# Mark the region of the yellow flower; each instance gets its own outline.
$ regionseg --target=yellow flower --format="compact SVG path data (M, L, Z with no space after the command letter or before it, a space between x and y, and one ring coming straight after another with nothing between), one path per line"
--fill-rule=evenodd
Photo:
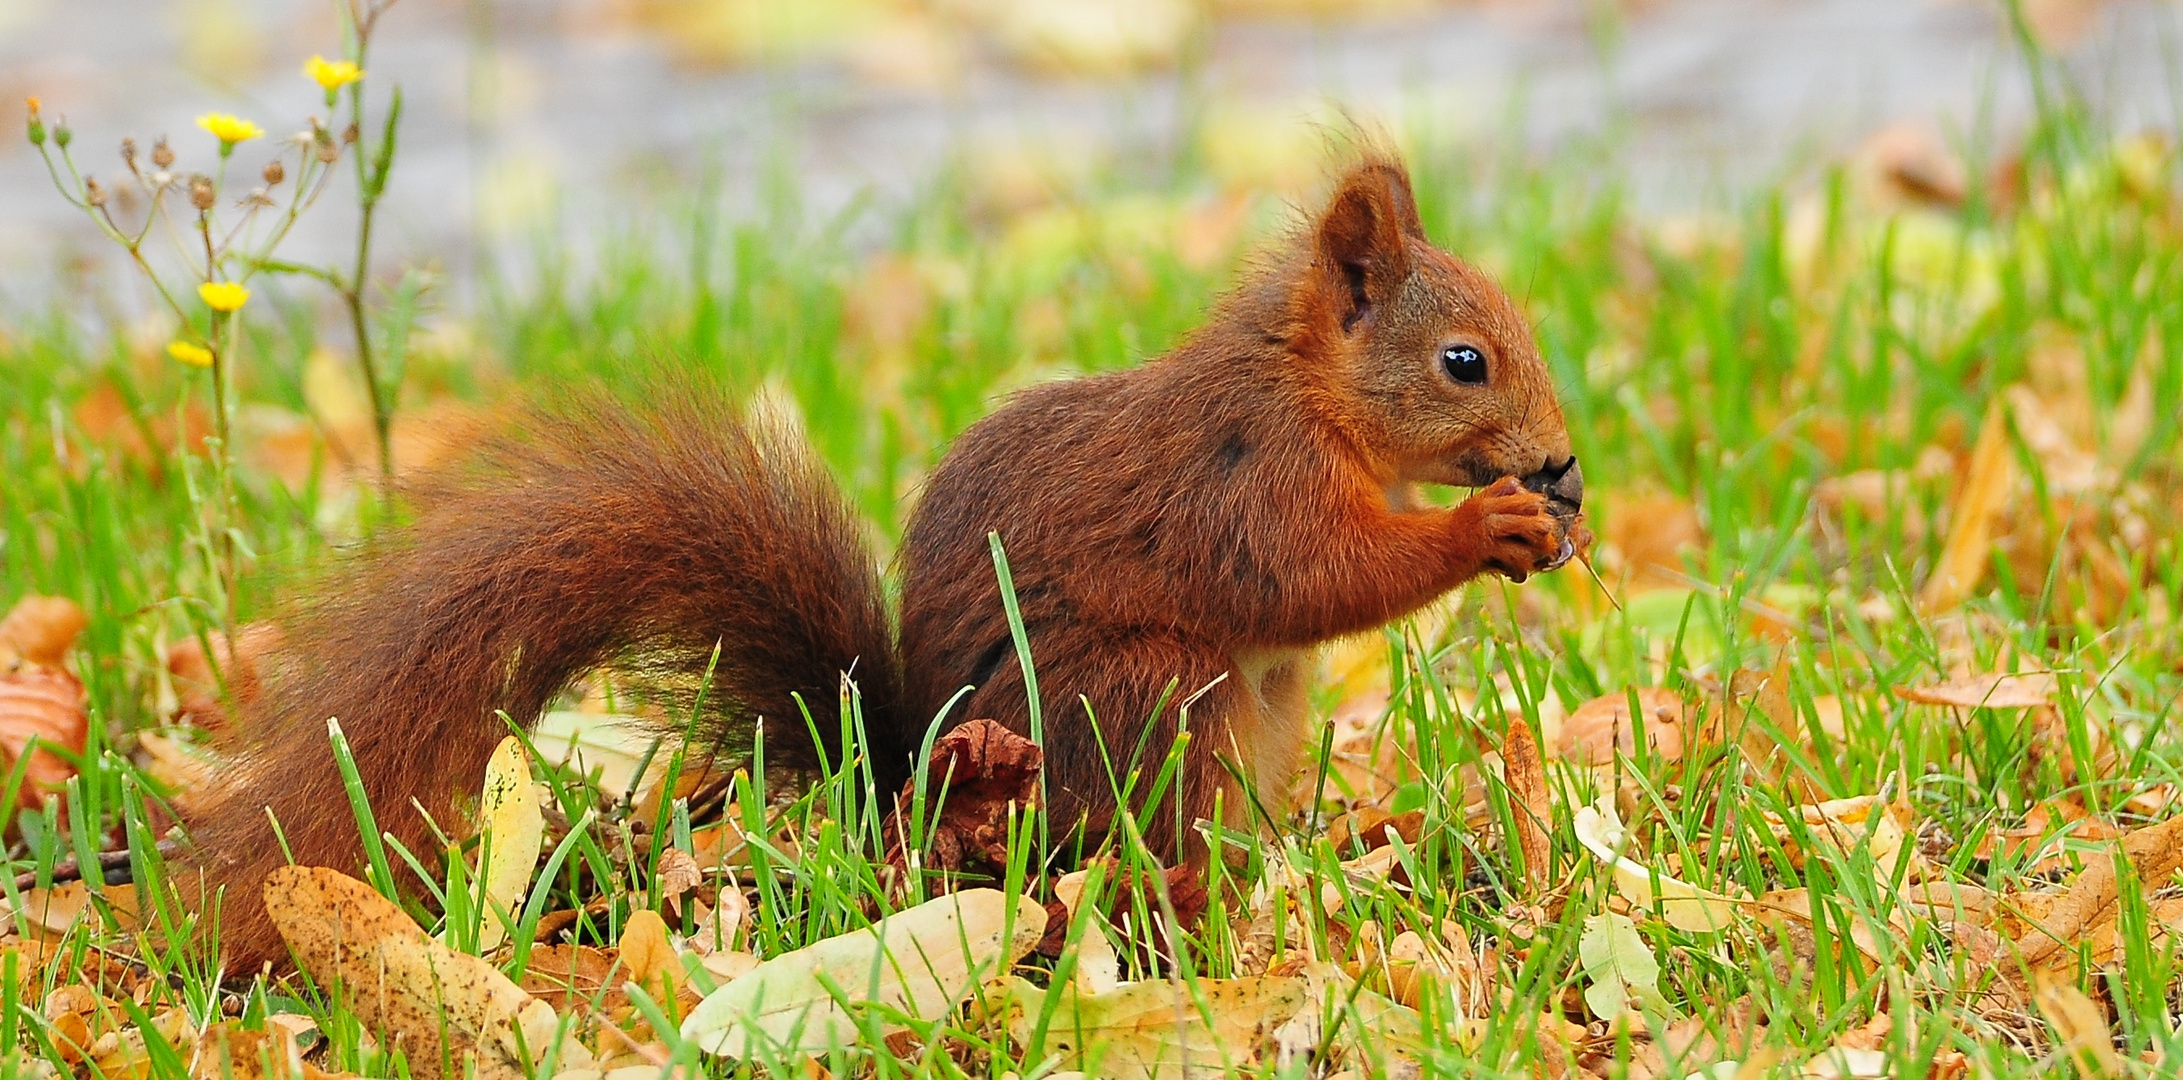
M182 363L197 367L209 367L213 362L213 354L206 348L187 342L178 340L170 343L167 347L169 355Z
M250 293L247 288L235 282L210 282L200 285L199 294L203 301L216 312L231 313L241 308L248 301Z
M263 129L251 122L229 114L219 113L207 113L196 118L197 125L215 136L222 144L224 150L240 142L260 137L263 133Z
M347 60L329 61L318 55L313 55L306 63L303 72L330 94L340 88L363 78L364 73L356 63Z

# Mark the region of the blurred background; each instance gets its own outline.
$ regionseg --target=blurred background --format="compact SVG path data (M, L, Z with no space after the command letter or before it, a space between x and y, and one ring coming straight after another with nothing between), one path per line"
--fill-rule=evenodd
M386 13L368 66L376 94L399 84L409 105L382 227L384 263L440 267L458 282L509 243L538 238L581 251L647 209L705 191L740 213L784 197L816 220L842 220L843 210L909 204L943 175L968 182L985 204L1007 211L1104 176L1155 184L1168 172L1233 190L1307 193L1324 172L1326 131L1349 120L1548 154L1607 147L1631 203L1662 216L1698 211L1867 148L1943 187L1961 187L1964 164L2002 157L2034 106L2023 39L2050 49L2118 130L2175 126L2183 45L2177 6L2144 0L2025 0L2019 18L1982 0L681 0L400 0ZM336 5L319 0L0 0L0 260L0 307L38 306L68 275L120 257L48 188L40 161L20 139L26 94L75 128L86 168L119 170L111 146L172 135L187 167L211 145L191 118L210 109L239 113L285 135L323 106L299 65L342 48ZM309 261L345 245L354 213L308 214L286 253ZM864 228L887 215L849 213Z

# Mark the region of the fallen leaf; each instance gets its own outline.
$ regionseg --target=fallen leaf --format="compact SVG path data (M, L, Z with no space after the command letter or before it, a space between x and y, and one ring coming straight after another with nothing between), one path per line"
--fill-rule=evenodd
M52 668L60 668L74 642L88 623L88 616L74 601L59 597L24 595L0 620L0 669L10 668L21 662Z
M670 941L666 923L657 912L645 908L632 913L625 925L618 945L620 958L628 970L628 977L656 1002L667 1002L674 998L684 982L684 973L679 958Z
M702 871L697 861L688 853L671 846L662 851L654 876L654 885L661 900L673 911L679 912L682 897L702 881Z
M1629 1013L1632 1001L1647 1010L1666 1011L1667 1003L1658 990L1659 963L1629 917L1609 910L1586 918L1578 944L1579 965L1591 982L1583 994L1586 1003L1596 1017L1611 1023Z
M1648 747L1666 763L1680 760L1685 744L1684 725L1690 714L1690 706L1670 690L1655 686L1608 694L1579 706L1563 722L1557 756L1564 760L1583 765L1609 765L1617 756L1634 756L1636 745L1635 725L1631 718L1629 696L1634 691L1642 717Z
M29 758L16 802L26 808L40 806L48 796L61 791L77 768L47 747L57 747L81 755L89 732L85 688L76 676L60 668L25 666L0 673L0 777L28 753Z
M507 929L518 917L544 842L544 821L542 807L522 741L513 735L503 738L488 764L480 807L480 846L483 862L477 873L483 884L484 907L477 946L481 954L497 947L506 939Z
M742 945L745 928L750 918L751 908L748 897L732 882L717 894L715 907L701 915L688 938L688 944L692 951L702 956L718 951L731 951Z
M1923 881L1932 876L1929 865L1910 843L1910 835L1905 823L1911 818L1907 804L1882 801L1879 797L1867 795L1796 807L1797 815L1809 836L1828 852L1845 856L1860 849L1869 854L1875 866L1883 875L1891 873L1898 863L1907 857L1911 878ZM1788 849L1793 863L1800 868L1810 853L1782 819L1768 811L1765 815L1779 843Z
M2108 1023L2103 1011L2074 985L2060 979L2043 978L2036 981L2034 1002L2055 1033L2056 1041L2084 1080L2106 1080L2128 1075L2114 1047Z
M1036 744L991 719L974 719L954 728L935 741L924 778L924 821L915 820L919 777L906 783L886 824L888 865L901 872L913 863L900 829L922 829L929 837L914 862L925 869L1000 878L1008 867L1009 816L1035 806L1043 754Z
M1553 873L1551 850L1546 830L1551 823L1551 798L1538 745L1527 721L1520 717L1512 717L1509 723L1503 749L1504 779L1508 786L1518 848L1522 856L1527 891L1533 898L1547 890Z
M1020 1045L1033 1045L1037 1033L1032 1027L1043 1014L1043 1049L1061 1055L1064 1066L1080 1068L1108 1080L1184 1076L1199 1072L1231 1072L1257 1062L1276 1029L1297 1015L1309 999L1309 984L1296 976L1264 976L1225 980L1127 982L1103 994L1086 995L1069 986L1043 991L1018 978L1013 983L1017 1006L1009 1031ZM1048 993L1057 995L1048 1014Z
M2111 841L2124 834L2120 829L2092 815L2073 798L2049 798L2031 806L2018 826L1987 831L1975 854L1986 861L2003 858L2020 865L2019 874L2036 876L2068 869L2075 864L2065 842L2084 844Z
M1918 205L1955 207L1965 200L1969 182L1966 168L1933 128L1919 123L1893 123L1871 134L1853 155L1852 170L1865 196L1887 207Z
M618 984L611 983L619 960L616 951L581 945L540 945L531 949L520 986L524 991L547 1001L559 1011L567 1012L586 1005L613 1013L627 1003Z
M1622 854L1626 841L1625 830L1615 810L1611 793L1593 805L1577 809L1574 826L1577 839L1593 856L1609 866L1618 893L1632 905L1656 913L1669 924L1686 931L1707 932L1725 929L1733 922L1736 906L1741 899L1698 887L1655 870Z
M337 998L371 1031L407 1052L412 1073L423 1077L464 1074L466 1063L474 1058L478 1076L502 1080L521 1079L545 1052L557 1022L552 1007L526 993L485 960L455 952L432 940L404 912L360 881L326 868L288 866L272 871L263 886L265 908L302 967L322 985L334 987Z
M2017 942L2019 956L2025 964L2036 966L2062 947L2088 936L2099 923L2111 918L2120 887L2112 856L2091 855L2084 870L2044 919L2030 920L2033 924ZM2171 878L2183 865L2183 815L2161 823L2127 833L2115 842L2135 868L2138 879L2150 888ZM2074 967L2073 956L2067 962Z
M647 731L640 717L566 710L557 710L544 713L531 733L531 742L543 764L569 768L593 781L610 798L639 802L663 778L665 754L652 754L659 737ZM639 771L650 758L650 767L640 775Z
M1637 495L1611 504L1605 515L1605 543L1599 561L1625 579L1628 587L1633 590L1685 584L1684 556L1704 544L1704 530L1693 503L1680 496L1656 492Z
M2056 676L2050 672L2012 674L2002 673L1969 676L1930 686L1896 688L1896 695L1911 703L1961 708L2027 708L2051 706L2057 687Z
M138 734L138 746L142 756L139 761L145 772L170 791L183 795L206 788L213 781L217 763L211 756L200 752L176 736L164 732L147 730Z
M1917 595L1920 609L1932 614L1953 609L1974 593L1991 562L1990 552L1996 521L2014 485L2016 465L2000 397L1990 405L1972 454L1969 469L1951 510L1950 528L1941 556Z
M977 888L950 894L894 915L869 928L831 938L775 958L708 995L685 1019L680 1033L709 1053L747 1060L757 1051L817 1050L855 1044L862 1034L851 1008L871 1003L925 1022L938 1019L961 1003L973 986L1023 955L1045 933L1046 911L1036 900Z

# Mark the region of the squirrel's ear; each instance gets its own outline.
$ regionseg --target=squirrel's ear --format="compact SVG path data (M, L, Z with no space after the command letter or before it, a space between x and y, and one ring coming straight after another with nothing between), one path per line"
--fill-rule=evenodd
M1375 307L1389 300L1411 270L1406 238L1424 236L1408 176L1398 164L1376 159L1352 169L1344 178L1314 228L1315 289L1334 307L1342 331L1347 334L1370 315Z

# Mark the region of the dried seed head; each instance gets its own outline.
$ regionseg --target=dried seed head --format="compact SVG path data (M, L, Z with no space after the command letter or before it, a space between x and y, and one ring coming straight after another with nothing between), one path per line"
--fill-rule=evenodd
M96 207L101 206L107 201L108 193L98 182L94 177L87 177L85 181L85 201L91 206Z
M162 136L156 141L151 156L151 160L156 167L163 170L172 166L176 157L168 145L166 137Z
M343 130L341 140L345 144L354 144L360 136L359 128L355 123L351 123Z
M329 141L319 145L316 152L317 160L326 164L330 164L338 160L340 153L339 147Z
M158 170L151 176L151 183L155 189L163 189L172 184L175 178L171 172L164 170Z
M254 188L244 199L238 201L238 206L247 209L257 209L268 208L275 205L265 187Z
M120 151L121 157L126 167L133 173L137 171L137 148L133 138L124 138L121 143Z
M210 177L200 174L191 176L189 184L189 197L192 206L202 211L211 209L216 201L216 192Z
M285 176L284 165L277 159L268 163L264 168L262 176L268 186L277 186L282 182Z

